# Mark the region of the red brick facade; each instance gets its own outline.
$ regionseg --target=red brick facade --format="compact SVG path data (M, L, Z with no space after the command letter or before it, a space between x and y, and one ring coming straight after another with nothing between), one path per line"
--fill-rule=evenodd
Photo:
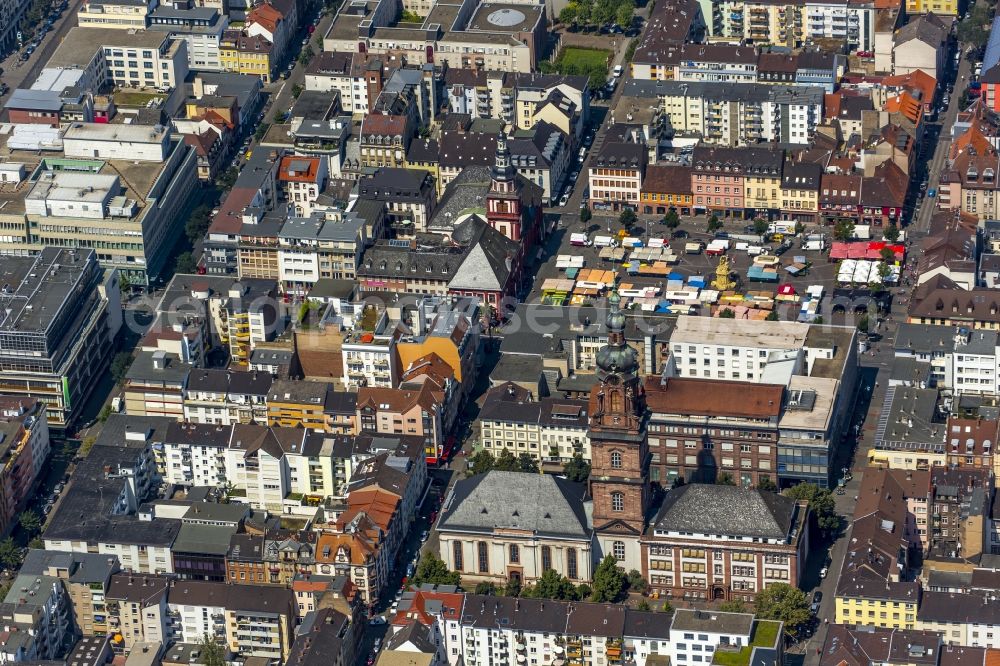
M642 555L643 575L650 584L651 591L662 597L694 599L737 600L751 601L768 583L781 582L797 587L800 575L800 567L805 564L806 529L804 521L795 541L788 544L749 543L745 540L649 537L642 540Z

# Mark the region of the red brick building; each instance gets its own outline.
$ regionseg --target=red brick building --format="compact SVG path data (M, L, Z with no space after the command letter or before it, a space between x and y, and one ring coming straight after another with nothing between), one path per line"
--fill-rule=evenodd
M744 382L674 377L664 381L652 376L646 380L645 393L650 415L648 424L651 480L669 487L678 477L687 482L715 483L721 475L728 475L737 486L756 486L765 478L776 482L778 426L784 391L784 386Z
M649 457L644 416L646 410L643 386L638 376L639 367L637 353L624 339L625 315L618 308L620 299L615 291L609 299L610 311L607 319L608 343L597 352L598 382L591 390L589 409L589 435L591 446L591 470L589 488L593 503L593 525L602 555L613 554L621 566L627 570L638 567L640 537L646 527L646 516L652 497L648 476Z
M642 571L653 592L659 596L701 600L751 600L770 583L785 583L797 587L806 560L808 539L808 505L771 492L712 484L688 484L668 492L657 517L642 540Z

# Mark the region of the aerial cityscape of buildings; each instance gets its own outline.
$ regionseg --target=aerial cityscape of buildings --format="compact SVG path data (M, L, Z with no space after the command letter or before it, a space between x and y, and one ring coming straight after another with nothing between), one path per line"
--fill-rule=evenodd
M990 666L1000 659L1000 32L991 2L928 0L0 0L0 664L82 666Z

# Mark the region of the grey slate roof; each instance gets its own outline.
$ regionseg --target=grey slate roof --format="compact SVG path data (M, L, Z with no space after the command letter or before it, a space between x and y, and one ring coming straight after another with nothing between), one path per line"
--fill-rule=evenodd
M687 484L668 493L654 524L654 530L689 532L714 535L757 537L776 539L786 539L793 524L797 506L794 500L775 493L714 484Z
M660 81L629 79L625 85L621 96L626 97L657 98L663 96L678 96L683 95L688 98L702 98L724 101L739 101L754 103L774 102L778 101L803 104L823 104L825 90L818 86L792 85L761 85L754 83L681 81L658 80Z
M442 531L463 531L492 533L495 528L509 528L530 529L536 534L589 540L592 529L587 523L584 508L584 486L554 476L512 472L492 471L487 473L458 481L446 501L438 527Z
M236 532L237 527L229 527L210 525L182 524L172 547L172 553L179 553L224 556L229 551L230 539Z
M474 242L449 283L449 289L465 289L502 291L506 285L511 271L510 259L518 253L518 244L494 229L478 216L473 216L456 228L453 238L461 242L460 237L461 227L466 227Z
M900 323L897 330L894 345L897 354L904 353L939 353L944 354L951 353L954 349L954 342L955 332L953 327L908 323Z

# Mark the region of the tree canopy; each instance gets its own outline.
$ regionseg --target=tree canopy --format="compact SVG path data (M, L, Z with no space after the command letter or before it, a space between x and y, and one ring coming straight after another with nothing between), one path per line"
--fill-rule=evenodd
M134 359L130 351L122 351L117 353L113 358L110 369L113 380L117 383L121 383L125 378Z
M589 478L591 470L591 465L583 458L581 454L576 454L570 461L565 464L564 469L564 474L570 481L579 482L584 482Z
M855 237L855 224L849 220L842 219L835 224L833 235L836 240L843 241L847 241Z
M593 575L591 601L598 602L612 603L616 602L622 597L625 590L626 580L625 574L618 566L614 555L609 554L601 560Z
M634 0L574 0L561 10L559 14L559 21L568 25L591 28L606 25L614 22L626 29L631 26L633 20Z
M432 552L428 552L426 555L422 556L418 565L412 581L414 585L428 584L449 585L461 585L461 579L460 574L449 570L443 560Z
M805 592L797 588L784 583L775 583L770 585L756 595L755 602L756 618L774 620L783 622L786 633L793 635L797 632L799 626L805 624L811 617L808 598Z
M578 600L577 588L570 580L553 569L546 569L535 585L522 589L521 596L544 599L565 600Z
M827 489L821 488L815 484L807 483L800 483L785 490L783 494L789 498L806 501L816 521L817 526L824 531L835 531L839 528L841 519L835 509L835 501L831 492Z
M201 656L200 661L205 666L225 666L226 662L226 654L224 648L219 643L215 641L206 633L203 636L201 643Z
M516 456L508 449L504 448L498 456L494 456L491 452L483 450L475 454L470 460L472 465L469 471L470 475L481 474L492 470L503 471L539 473L538 461L528 453L522 453Z
M0 564L7 568L13 569L18 567L21 562L20 550L15 542L10 536L0 541Z

